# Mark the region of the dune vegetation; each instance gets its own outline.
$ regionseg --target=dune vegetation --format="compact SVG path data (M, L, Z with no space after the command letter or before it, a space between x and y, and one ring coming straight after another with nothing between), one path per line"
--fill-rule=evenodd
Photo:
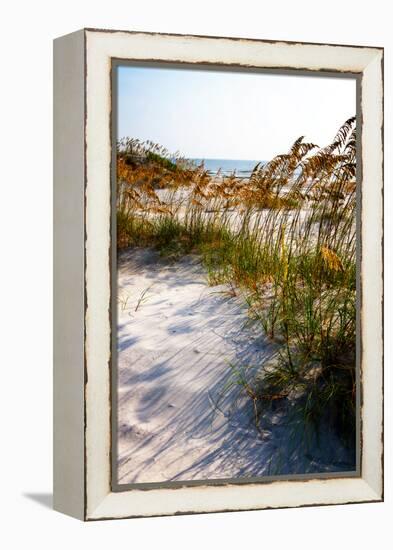
M198 254L207 271L209 285L227 283L229 292L242 297L247 304L249 320L279 346L279 358L273 365L260 365L258 376L247 377L247 365L234 365L232 379L253 401L257 423L263 424L263 412L275 399L291 399L309 426L319 426L322 420L329 422L348 445L354 445L356 398L356 179L356 119L351 117L338 131L331 144L321 147L298 138L287 153L256 165L249 178L208 174L203 165L197 166L177 154L173 155L154 143L128 139L120 140L117 149L117 248L134 246L155 248L173 261L188 253Z

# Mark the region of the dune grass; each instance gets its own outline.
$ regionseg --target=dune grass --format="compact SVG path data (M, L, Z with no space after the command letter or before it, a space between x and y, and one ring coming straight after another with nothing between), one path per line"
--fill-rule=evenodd
M166 256L174 259L191 252L199 253L206 267L210 284L226 283L242 291L249 309L250 320L260 326L261 332L280 345L279 361L267 370L260 366L261 374L243 389L252 398L260 418L264 407L276 399L294 399L308 422L318 426L322 418L327 419L351 446L354 441L356 398L355 353L356 308L356 226L355 219L356 197L356 137L355 118L350 118L339 130L331 144L322 148L298 138L288 153L276 157L267 163L256 165L249 179L239 179L236 175L211 177L204 168L169 153L155 144L128 139L118 145L117 246L155 246Z

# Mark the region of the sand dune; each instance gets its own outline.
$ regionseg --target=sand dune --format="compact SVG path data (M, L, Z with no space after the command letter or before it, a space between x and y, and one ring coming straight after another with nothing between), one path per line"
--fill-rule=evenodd
M119 484L249 477L298 473L348 470L349 458L334 436L325 429L319 447L315 440L304 445L304 429L299 419L289 419L290 403L278 403L261 419L260 428L256 427L252 401L241 393L241 386L229 386L236 367L247 367L250 375L254 369L273 360L277 352L276 346L263 337L260 329L247 325L247 311L241 296L230 296L226 286L208 287L204 269L196 256L189 255L174 263L161 259L156 251L148 249L129 249L120 253L118 276L118 478Z

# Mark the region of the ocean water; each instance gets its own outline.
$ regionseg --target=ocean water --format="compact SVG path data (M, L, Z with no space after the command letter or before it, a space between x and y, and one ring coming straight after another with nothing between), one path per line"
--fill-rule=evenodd
M253 169L261 161L255 160L233 159L197 159L189 159L198 165L204 163L205 168L208 172L210 174L214 176L220 171L221 174L227 176L233 174L239 177L246 178L250 177Z

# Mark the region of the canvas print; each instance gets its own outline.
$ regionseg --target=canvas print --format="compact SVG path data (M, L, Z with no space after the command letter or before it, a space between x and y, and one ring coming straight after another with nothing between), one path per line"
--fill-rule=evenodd
M276 477L335 475L357 473L358 357L357 333L359 288L357 226L360 196L357 192L356 79L337 75L259 72L119 63L114 68L113 91L114 203L116 261L113 276L113 334L114 472L118 486L152 483L267 480Z

